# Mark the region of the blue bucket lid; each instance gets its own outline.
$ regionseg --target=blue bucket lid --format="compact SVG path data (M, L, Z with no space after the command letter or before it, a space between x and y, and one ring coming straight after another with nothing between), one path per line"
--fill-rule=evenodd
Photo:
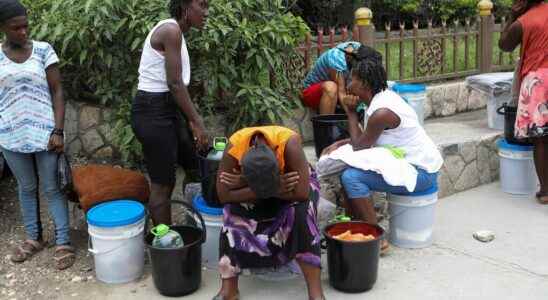
M392 90L393 90L398 93L416 93L425 92L426 90L426 85L424 84L409 84L397 83L393 85Z
M503 150L520 151L533 151L534 148L533 145L524 145L514 144L508 143L506 139L502 138L497 141L497 145L499 149Z
M131 200L118 200L116 201L106 202L93 207L87 213L87 222L91 225L99 227L116 227L129 225L135 223L140 220L145 216L145 206L139 202Z
M193 206L201 213L214 216L219 216L223 215L223 208L209 207L202 195L196 195L193 199Z
M423 196L433 194L437 192L438 192L438 187L436 183L435 185L431 187L431 188L424 191L419 192L405 193L393 193L391 194L402 196Z

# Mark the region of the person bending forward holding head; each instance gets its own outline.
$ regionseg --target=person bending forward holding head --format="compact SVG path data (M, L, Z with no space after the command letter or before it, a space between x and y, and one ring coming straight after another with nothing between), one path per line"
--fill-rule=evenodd
M220 201L224 204L223 226L220 238L220 257L219 266L222 283L221 289L215 300L229 300L238 299L238 277L243 269L272 267L284 265L295 259L301 268L307 284L310 299L324 299L320 280L320 235L316 220L316 205L319 198L319 184L314 173L309 166L303 151L299 135L287 128L276 126L266 126L242 129L234 134L220 164L217 182L217 189Z

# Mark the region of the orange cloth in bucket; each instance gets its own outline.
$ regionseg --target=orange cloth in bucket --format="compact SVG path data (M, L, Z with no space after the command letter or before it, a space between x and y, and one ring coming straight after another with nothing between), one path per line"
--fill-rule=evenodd
M118 199L131 199L138 200L143 203L147 202L150 194L149 184L144 175L139 172L105 165L89 165L85 166L72 168L74 190L78 196L80 205L85 212L95 205L100 203Z

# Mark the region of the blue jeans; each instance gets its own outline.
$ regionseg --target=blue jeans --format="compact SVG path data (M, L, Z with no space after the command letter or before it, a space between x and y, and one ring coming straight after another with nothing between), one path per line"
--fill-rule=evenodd
M20 206L26 233L28 238L33 240L37 240L41 239L42 228L40 218L38 194L38 182L40 182L40 187L48 202L48 208L54 220L56 237L56 245L62 245L69 244L69 223L68 206L67 201L64 195L60 190L58 184L57 173L58 155L54 152L41 152L28 154L13 152L2 149L3 154L10 169L16 178L18 186Z
M387 183L386 182L381 175L373 171L364 171L360 169L352 168L348 168L341 174L341 182L349 199L353 199L366 198L371 196L371 191L394 193L401 194L410 194L404 186L392 186ZM414 192L420 192L428 190L437 184L437 173L427 173L424 169L417 168L418 173L417 178L417 183Z

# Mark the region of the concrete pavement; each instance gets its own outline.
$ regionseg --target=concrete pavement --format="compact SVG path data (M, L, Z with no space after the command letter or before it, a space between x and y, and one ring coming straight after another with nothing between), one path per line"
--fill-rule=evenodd
M324 268L324 281L327 299L415 299L419 300L460 299L548 299L548 206L542 206L536 203L533 196L511 196L500 191L499 183L493 183L442 199L437 206L434 245L428 249L414 250L400 249L393 247L390 253L381 259L378 282L371 291L361 294L343 294L332 289L327 282L327 270ZM140 282L122 285L110 285L87 282L80 291L71 291L64 295L60 295L60 299L163 299L154 288L149 270ZM299 278L282 282L269 282L251 277L244 277L240 279L241 299L307 299L305 283ZM212 299L219 287L217 272L204 271L202 289L184 299ZM495 232L496 238L492 243L481 243L472 238L473 231L487 229ZM77 298L73 293L78 292Z

